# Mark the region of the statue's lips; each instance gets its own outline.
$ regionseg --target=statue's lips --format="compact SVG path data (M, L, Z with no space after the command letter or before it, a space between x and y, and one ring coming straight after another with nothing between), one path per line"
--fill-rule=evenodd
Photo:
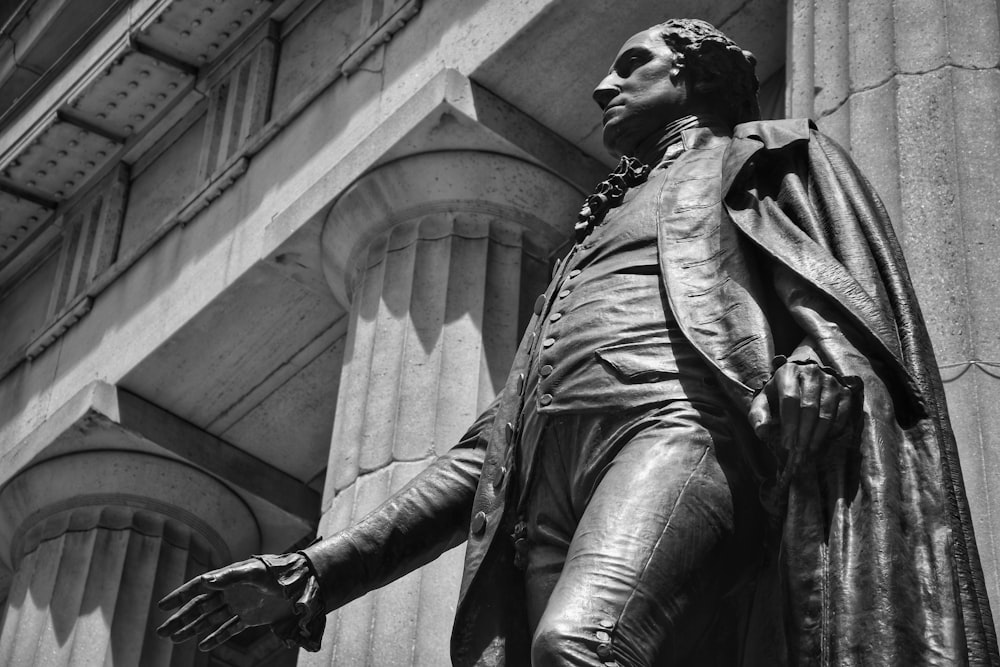
M615 114L613 113L617 110L623 107L622 103L608 107L604 110L602 118L602 124L607 125L611 121Z

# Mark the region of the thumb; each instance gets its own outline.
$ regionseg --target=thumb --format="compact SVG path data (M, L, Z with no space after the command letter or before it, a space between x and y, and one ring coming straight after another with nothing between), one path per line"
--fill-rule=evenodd
M752 429L757 437L762 440L767 440L771 435L776 424L769 397L769 393L770 386L766 386L753 400L748 411L748 420Z
M221 590L235 584L241 583L248 584L253 583L266 573L266 568L258 559L248 559L207 573L201 576L206 588L217 590Z

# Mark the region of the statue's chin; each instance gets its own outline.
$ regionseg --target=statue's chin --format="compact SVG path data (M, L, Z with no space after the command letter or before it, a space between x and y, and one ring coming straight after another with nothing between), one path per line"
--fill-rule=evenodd
M605 148L610 155L615 158L619 158L627 153L620 148L620 144L613 139L610 138L605 134L603 143Z

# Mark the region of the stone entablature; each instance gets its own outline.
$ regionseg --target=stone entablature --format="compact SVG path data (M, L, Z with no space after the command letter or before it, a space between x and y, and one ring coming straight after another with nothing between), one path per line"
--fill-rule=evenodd
M399 0L383 3L359 0L352 16L361 18L356 37L338 57L336 63L271 114L281 35L301 22L316 4L299 0L243 0L221 3L210 0L146 1L144 11L132 11L133 21L119 20L81 58L79 63L64 74L0 139L0 300L60 246L71 246L79 227L63 224L79 217L111 171L132 168L134 177L158 157L182 129L205 117L194 189L153 228L148 237L119 256L117 236L103 244L116 250L77 286L73 300L59 293L67 272L60 268L45 323L29 340L11 340L0 359L0 378L24 360L36 357L88 312L93 299L177 224L187 224L247 171L249 160L338 78L347 76L419 11L420 0ZM126 180L120 194L124 206L130 183Z
M30 341L10 341L12 349L0 361L0 374L5 374L24 358L34 358L89 310L89 301L109 280L97 281L115 263L129 179L116 179L182 117L191 112L203 95L194 84L226 61L226 55L266 20L275 6L261 0L238 0L221 4L209 0L141 2L125 11L46 92L0 135L0 197L4 206L0 212L0 293L9 291L21 277L31 272L58 246L62 255L44 328ZM81 220L95 199L111 203L90 226ZM106 193L108 180L119 182Z
M161 0L125 13L59 80L0 137L0 189L8 195L36 202L51 210L70 201L119 160L155 129L164 131L170 127L160 123L170 110L191 93L197 74L244 37L271 12L271 3L258 0L236 0L222 4L207 0ZM4 278L3 267L15 255L25 252L51 218L32 212L18 216L16 210L0 217L0 279Z

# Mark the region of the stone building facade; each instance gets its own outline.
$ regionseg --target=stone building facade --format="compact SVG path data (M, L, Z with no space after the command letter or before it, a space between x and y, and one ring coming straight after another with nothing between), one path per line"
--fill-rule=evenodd
M589 93L627 36L671 16L696 16L714 23L757 54L766 116L809 116L850 150L883 196L903 242L945 379L993 607L1000 608L1000 498L990 484L1000 473L1000 274L994 267L1000 232L1000 31L997 0L716 0L711 3L569 0L26 0L5 5L0 34L0 602L0 664L231 665L443 665L462 561L460 547L425 568L332 614L321 653L296 655L264 632L249 632L209 657L155 638L156 598L201 570L255 553L284 551L336 530L375 506L454 441L501 386L528 311L565 243L581 200L613 164L600 145L600 119Z

